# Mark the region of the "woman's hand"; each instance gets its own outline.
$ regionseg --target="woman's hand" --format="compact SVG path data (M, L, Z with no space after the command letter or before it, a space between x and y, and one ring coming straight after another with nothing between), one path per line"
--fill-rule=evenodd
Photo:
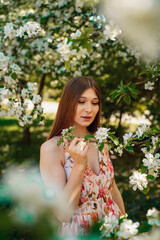
M72 158L73 158L74 162L74 166L77 167L75 166L82 167L84 170L87 164L87 154L89 147L82 139L78 138L75 137L70 143L65 139L64 141L66 146L66 148Z

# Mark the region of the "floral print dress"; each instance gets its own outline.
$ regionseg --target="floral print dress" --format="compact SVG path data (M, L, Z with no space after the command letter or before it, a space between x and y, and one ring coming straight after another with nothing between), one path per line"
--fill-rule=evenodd
M97 175L87 166L84 173L84 177L81 189L81 192L78 206L71 219L69 223L62 222L61 231L62 236L71 234L73 235L82 234L82 235L86 233L86 229L90 227L94 222L98 220L102 220L105 216L105 215L109 215L110 212L118 218L122 214L118 206L112 199L111 191L113 186L114 178L114 173L113 166L110 159L108 154L103 150L102 154L99 150L99 157L100 171L98 175ZM66 175L67 181L74 165L74 161L65 149L65 160L64 167Z

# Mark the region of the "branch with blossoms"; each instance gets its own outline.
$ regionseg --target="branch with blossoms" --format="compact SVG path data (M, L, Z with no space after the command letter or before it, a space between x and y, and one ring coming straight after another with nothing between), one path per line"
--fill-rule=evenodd
M21 70L18 65L14 64L13 64L8 67L8 71L6 71L5 75L1 77L1 78L3 85L0 89L0 116L3 116L16 117L20 126L24 127L35 124L43 124L44 117L43 113L43 109L40 104L41 103L41 99L40 95L34 93L37 91L37 83L34 83L28 82L22 89L18 80L18 75L21 74ZM29 99L33 103L34 109L31 114L27 111L28 103L29 102L25 101ZM6 102L7 99L7 104Z
M134 134L131 132L123 136L124 142L124 148L129 151L134 151L134 146L141 143L142 148L141 149L145 156L142 160L142 164L140 169L138 171L134 171L132 176L130 176L130 185L132 185L134 192L138 189L144 193L145 194L149 193L149 189L148 185L149 181L153 181L159 176L160 168L160 154L156 152L158 148L159 149L160 144L160 140L159 136L160 130L156 128L153 128L149 129L149 126L145 125L146 124L141 124L138 128L136 132ZM144 140L145 138L145 141L141 141Z
M113 144L118 145L119 143L118 138L114 136L114 132L109 132L110 129L108 128L98 128L95 134L95 135L90 134L86 134L83 139L84 141L88 143L89 142L94 142L98 148L101 153L103 150L106 142L107 143L111 143L109 144L115 143ZM74 126L67 129L63 129L61 133L62 137L59 138L57 142L57 146L60 146L61 143L65 141L63 140L66 139L70 142L76 137L73 133L73 130L77 127L75 126Z
M84 137L84 141L89 142L95 142L100 152L102 152L106 143L109 150L111 154L118 153L121 157L124 150L134 152L134 146L140 144L142 145L141 151L145 154L145 156L142 161L142 166L138 171L134 171L132 176L130 176L130 180L129 182L135 192L138 189L145 194L149 193L149 189L148 185L149 181L153 181L159 176L160 168L160 154L156 152L158 148L159 150L160 142L159 134L159 129L155 128L149 129L149 126L145 125L146 124L141 124L137 129L135 133L130 132L123 135L123 142L119 141L114 132L110 132L108 128L98 128L95 135L88 134ZM58 139L57 143L58 147L66 138L70 143L75 137L72 131L76 128L74 126L67 129L63 129L61 134L62 136Z
M40 104L41 103L41 99L40 95L34 93L37 91L37 83L28 82L25 86L21 86L20 80L18 80L19 76L22 75L21 68L16 64L10 63L11 57L6 56L0 51L0 81L3 83L0 87L0 116L16 117L20 126L25 127L31 125L44 124L44 120L43 109ZM8 23L4 28L3 36L1 40L4 41L8 38L11 39L18 37L26 39L27 38L37 35L38 32L42 30L39 24L35 22L29 22L29 21L19 28L15 29L15 27L12 23ZM28 104L26 100L30 99L34 107L31 115L27 110ZM7 103L4 101L7 100Z
M145 237L153 235L155 230L160 231L160 211L153 207L152 209L148 209L146 216L147 220L148 221L144 221L141 223L137 222L133 222L131 219L127 219L125 215L124 216L120 216L118 219L114 216L112 212L110 212L108 216L105 216L105 218L100 227L101 234L101 238L110 240L111 239L117 240L124 239L143 239L144 234L145 232ZM150 239L152 238L148 238L146 239Z

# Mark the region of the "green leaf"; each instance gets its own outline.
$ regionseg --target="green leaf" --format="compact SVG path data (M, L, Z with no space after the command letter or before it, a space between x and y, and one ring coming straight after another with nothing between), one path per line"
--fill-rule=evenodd
M69 61L65 61L65 68L69 70L70 70L70 62Z
M101 153L104 147L104 142L102 142L98 147L98 148Z
M120 92L117 91L113 93L111 97L113 99L114 99L120 95Z
M144 189L142 191L140 191L146 195L149 191L151 189L148 187Z
M152 227L150 224L149 225L147 221L142 221L140 226L138 228L138 232L141 233L145 232L149 232Z
M85 47L90 54L92 51L92 44L91 43L87 41L84 45L84 46Z
M131 97L129 95L125 95L123 98L124 101L129 105L131 102Z
M77 126L74 126L70 127L70 129L68 131L70 134L76 127Z
M17 74L15 72L11 74L11 76L15 81L17 78Z
M108 138L112 140L116 146L117 144L118 146L119 142L118 138L112 135L108 135Z
M123 93L122 95L120 95L116 103L117 105L119 103L121 99L124 95Z
M140 171L141 170L140 172L142 173L146 173L148 171L148 167L143 165L142 163L141 167Z
M152 135L149 133L144 134L147 136L145 137L150 137Z
M146 179L153 180L156 178L152 175L148 174L147 177L148 178Z
M96 138L92 135L90 134L86 134L88 135L85 135L84 139L87 140L91 138Z
M57 142L57 146L60 146L61 143L64 142L62 137L60 137Z
M140 72L139 75L140 76L147 73L147 72L148 71L144 70Z
M130 151L134 152L134 151L133 147L129 146L127 146L124 148L128 151Z

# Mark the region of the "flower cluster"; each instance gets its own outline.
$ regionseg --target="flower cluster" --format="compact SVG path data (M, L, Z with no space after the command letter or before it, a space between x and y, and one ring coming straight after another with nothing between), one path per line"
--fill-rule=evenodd
M21 91L21 99L19 96L19 87L18 85L19 83L17 78L13 79L12 77L16 72L16 74L20 73L20 68L15 64L14 64L9 67L13 70L12 71L9 76L4 76L4 83L7 85L2 88L0 88L0 102L4 107L5 108L0 110L0 116L3 116L16 117L18 121L20 126L24 127L26 125L31 125L36 122L39 117L39 123L40 125L44 124L43 118L42 113L43 115L43 109L40 105L41 99L40 95L34 93L35 90L37 90L37 83L34 83L28 82L26 86ZM33 110L34 116L31 114L27 113L27 110L28 104L25 102L26 98L30 98L30 99L34 105L34 112ZM7 102L4 100L8 98L10 99ZM37 116L34 115L36 114Z
M90 139L94 139L95 144L102 153L103 147L104 149L104 144L108 137L112 142L109 144L113 144L118 145L118 139L109 132L110 129L106 128L98 128L95 134L96 135L86 134L84 137L84 141L89 143ZM62 137L59 138L57 144L58 146L62 143L60 142L64 142L64 138L68 140L69 142L72 141L75 136L73 133L72 133L76 126L74 126L69 128L63 129L61 133Z
M149 127L149 126L145 124L141 124L138 128L136 132L136 136L139 138L145 133L148 131Z
M132 176L129 177L130 181L129 180L130 185L134 186L133 187L133 190L136 191L137 189L137 188L142 191L142 190L146 188L148 183L147 176L147 174L136 171L134 171Z
M143 158L142 162L144 163L142 164L148 168L148 174L152 175L156 178L158 176L160 167L160 155L159 153L155 154L149 153L151 152L146 152L145 154L145 158Z
M130 132L123 135L124 144L126 144L127 146L127 144L131 139L132 141L132 139L134 136L132 132Z
M137 229L139 226L140 225L139 222L137 222L133 223L133 221L129 219L123 219L123 221L120 225L120 228L117 234L120 238L127 239L131 238L137 234L138 233L138 229Z
M42 30L39 23L30 21L28 21L28 22L23 25L25 26L22 26L19 28L15 30L14 27L15 26L11 23L7 23L6 27L5 25L4 28L4 38L7 38L12 39L16 37L20 37L20 38L24 37L25 38L34 36L38 34L38 32Z
M105 221L103 225L105 234L107 237L110 237L110 233L114 231L114 228L118 226L119 222L117 217L116 219L116 216L112 214L114 213L110 212L108 216L106 214L105 219Z
M148 209L146 216L147 216L148 222L150 225L154 225L160 227L160 213L154 206L152 209Z
M154 87L154 82L151 82L149 81L145 84L144 89L147 90L153 90L154 89L153 85Z
M117 148L116 147L114 151L120 155L118 156L122 156L123 154L123 145L121 143Z
M9 57L5 56L1 51L0 53L0 70L4 70L7 69L9 60Z
M78 47L79 48L78 50L72 47L72 42L70 41L69 43L68 39L65 39L63 43L59 43L57 46L57 50L61 55L61 59L62 57L63 61L68 61L74 57L75 57L79 60L81 58L87 58L85 57L90 55L89 54L86 48L82 48L82 46ZM77 33L73 34L71 38L73 39L76 38L77 34L78 34L80 33Z
M116 25L115 25L113 21L110 21L109 24L105 25L105 30L103 32L104 35L107 41L109 38L110 40L115 41L117 36L121 34L121 29Z
M98 139L98 143L102 143L103 141L107 139L108 135L108 130L109 132L110 128L98 128L98 129L95 134L95 137L97 141Z

